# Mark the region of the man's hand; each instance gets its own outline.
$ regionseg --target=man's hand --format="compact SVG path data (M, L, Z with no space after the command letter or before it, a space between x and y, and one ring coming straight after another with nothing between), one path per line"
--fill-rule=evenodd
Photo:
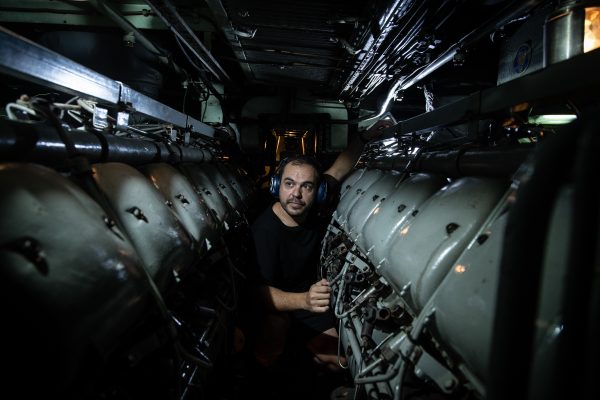
M384 129L389 127L395 124L391 121L386 119L381 119L367 130L368 131L359 132L357 137L354 138L349 145L343 152L339 154L332 166L323 173L334 178L339 182L342 182L356 164L363 150L366 143L382 135Z
M326 279L322 279L322 280L312 285L306 295L307 310L312 312L319 313L325 312L329 309L331 288L330 289L329 283Z

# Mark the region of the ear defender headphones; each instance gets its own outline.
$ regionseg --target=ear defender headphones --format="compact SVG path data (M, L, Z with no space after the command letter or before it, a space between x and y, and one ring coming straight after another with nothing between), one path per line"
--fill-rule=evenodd
M277 198L279 196L279 192L281 181L281 177L284 169L287 164L294 161L301 160L302 163L312 165L317 171L320 177L320 166L316 160L310 157L304 156L296 156L294 157L289 157L282 160L279 164L272 177L271 176L269 191L271 195ZM325 202L327 195L327 185L324 179L319 179L320 181L315 198L316 204L322 204Z

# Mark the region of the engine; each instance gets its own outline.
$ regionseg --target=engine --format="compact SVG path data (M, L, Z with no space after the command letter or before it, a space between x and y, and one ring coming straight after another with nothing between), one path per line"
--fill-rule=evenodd
M1 163L0 182L3 192L0 198L1 222L2 300L14 307L3 307L8 325L3 350L9 386L25 393L80 398L196 397L214 389L209 380L227 366L226 358L243 344L243 337L234 325L245 275L241 261L245 257L246 213L252 201L254 189L249 179L230 163L215 160L205 163L150 163L138 168L119 162L81 164L77 172L62 173L36 163ZM36 385L27 384L35 376Z
M398 400L446 399L475 400L599 398L600 264L599 118L600 8L595 0L348 1L134 0L4 1L0 8L0 295L3 320L0 359L2 389L12 397L108 400L162 400L315 399ZM350 153L353 160L344 181L322 242L318 273L331 284L330 308L337 317L342 388L332 392L330 376L305 348L285 354L286 370L278 375L263 374L248 346L256 319L249 296L253 293L251 224L260 211L274 203L267 184L284 158L303 153L325 169ZM369 126L387 118L391 125L372 136Z
M351 175L343 184L340 202L329 225L321 256L321 274L333 283L332 307L338 318L342 349L348 360L346 366L352 375L357 398L372 399L435 398L492 398L499 393L510 394L509 376L498 379L500 371L518 379L523 367L514 365L525 361L531 363L531 382L526 385L533 399L549 396L553 386L544 380L565 373L564 368L555 364L559 357L565 321L563 311L569 291L561 277L568 276L568 254L576 233L569 216L578 196L572 181L561 174L557 165L569 134L582 138L595 130L594 122L561 133L563 141L555 137L542 144L535 157L522 155L524 162L510 174L480 170L458 176L455 167L467 171L472 164L473 150L467 150L447 164L446 174L440 174L439 157L447 158L452 151L413 151L414 147L408 148L387 168L374 157ZM405 172L411 164L420 163L423 172ZM535 319L535 326L517 325L523 318ZM505 153L505 158L515 157L514 149ZM540 221L548 226L541 232Z

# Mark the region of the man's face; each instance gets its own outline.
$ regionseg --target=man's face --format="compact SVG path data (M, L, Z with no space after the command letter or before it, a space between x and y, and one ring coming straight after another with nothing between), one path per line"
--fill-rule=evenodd
M290 163L286 165L283 171L279 191L279 197L281 206L288 214L294 218L304 218L310 209L315 200L317 188L317 172L313 166L309 164L294 165Z

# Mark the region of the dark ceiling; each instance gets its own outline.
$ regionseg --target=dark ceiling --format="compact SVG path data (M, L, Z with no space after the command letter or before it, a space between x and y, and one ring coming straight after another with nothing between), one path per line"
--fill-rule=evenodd
M226 34L228 39L246 79L254 83L308 88L320 92L330 94L339 88L342 74L348 67L348 62L354 50L348 42L354 33L369 22L369 15L372 11L369 2L352 0L346 1L306 1L300 2L291 0L271 1L254 1L227 0L222 2L223 8L218 7L219 0L208 0L207 4L219 19L219 24Z
M521 20L542 1L470 0L455 1L443 0L388 0L384 1L330 0L295 1L291 0L205 0L211 19L218 28L219 43L227 45L228 49L213 48L213 53L235 85L298 88L310 89L317 96L344 101L355 106L366 101L380 105L391 90L399 88L404 92L415 84L435 81L441 90L467 92L496 84L498 60L497 49L501 31ZM179 0L176 5L184 16L199 4ZM443 81L451 81L453 88L447 87ZM436 77L433 71L444 71ZM422 79L431 75L427 81Z
M438 92L452 95L470 92L496 84L498 61L498 47L504 32L518 25L542 0L304 0L134 0L28 1L29 9L15 1L0 1L0 17L5 21L34 22L30 25L16 24L17 30L37 40L34 32L42 29L36 21L51 23L50 31L61 29L73 32L82 28L89 32L106 34L112 28L117 42L130 29L129 22L138 17L138 30L165 52L143 45L148 52L137 57L157 57L176 70L180 67L200 77L206 85L222 83L229 98L248 97L263 91L306 89L319 98L343 101L352 108L377 109L393 96L405 98L405 102L394 107L423 107L422 85L432 85ZM89 67L96 68L115 79L127 82L128 77L116 76L124 67L120 61L133 65L114 44L94 46L87 36L85 42L86 54L73 52L78 33L62 39L62 45L45 41L46 45ZM131 68L131 83L146 73L144 85L158 92L158 85L169 90L182 85L167 78L158 67L148 72ZM177 102L181 93L168 94ZM160 81L152 77L162 73ZM142 87L141 92L151 93Z

